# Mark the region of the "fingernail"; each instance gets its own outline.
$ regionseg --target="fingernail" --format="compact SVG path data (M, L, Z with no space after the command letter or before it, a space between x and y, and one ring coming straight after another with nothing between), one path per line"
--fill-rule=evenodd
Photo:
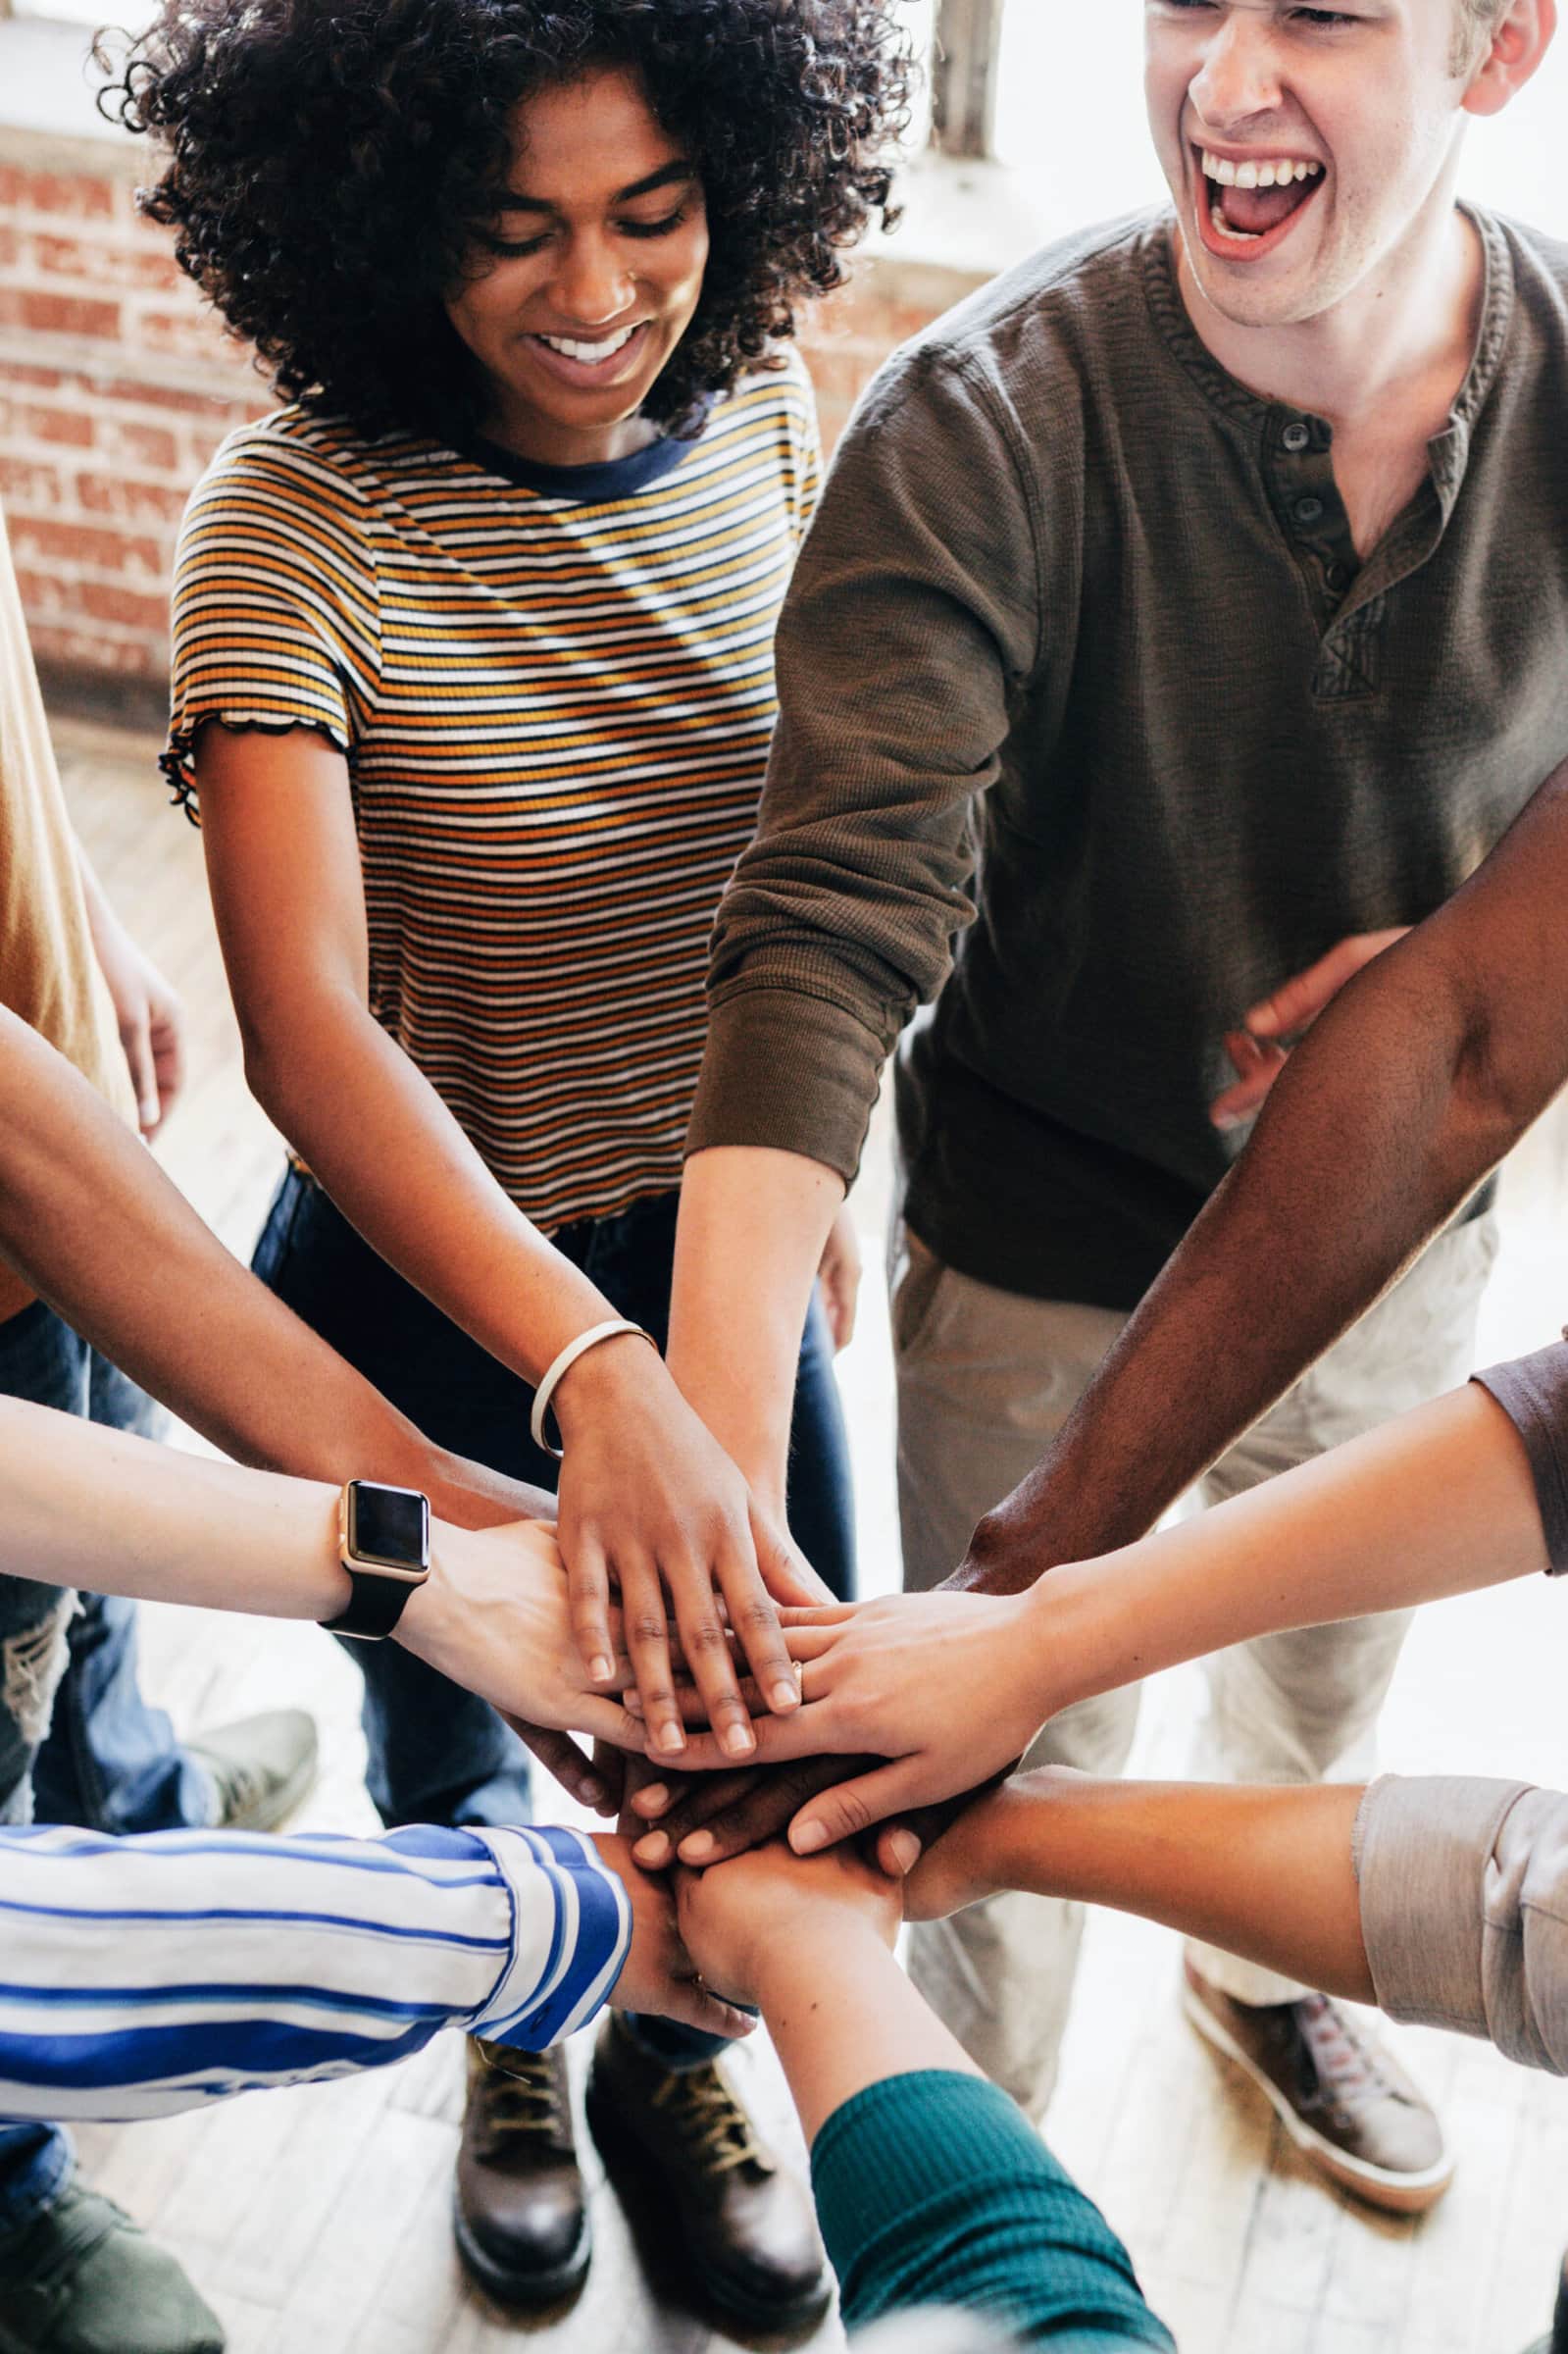
M772 1688L771 1705L776 1712L783 1713L794 1710L799 1705L802 1696L793 1680L781 1680Z
M614 1675L613 1662L607 1655L597 1655L590 1663L590 1677L597 1682L609 1681Z
M906 1874L913 1869L922 1852L920 1839L911 1831L904 1828L889 1834L888 1851L901 1873Z
M790 1843L797 1855L805 1856L818 1852L828 1845L828 1832L820 1822L810 1821L790 1833Z
M695 1864L706 1860L717 1847L715 1835L706 1829L693 1832L682 1842L680 1853L683 1861Z
M590 1780L582 1785L581 1802L591 1807L597 1807L604 1801L606 1794L603 1784Z
M683 1752L685 1745L683 1730L677 1723L668 1723L660 1729L657 1738L657 1747L669 1754L678 1754Z
M735 1757L749 1756L755 1748L755 1739L748 1727L734 1722L727 1730L724 1737L724 1745L729 1754Z
M660 1867L669 1860L670 1841L664 1832L654 1832L644 1836L634 1844L633 1855L640 1864L655 1868Z
M665 1810L670 1802L670 1792L667 1786L656 1783L649 1783L638 1794L638 1810L656 1814Z

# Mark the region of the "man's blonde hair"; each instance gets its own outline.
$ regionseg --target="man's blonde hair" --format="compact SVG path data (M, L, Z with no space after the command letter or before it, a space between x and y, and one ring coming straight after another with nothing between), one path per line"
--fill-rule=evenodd
M1489 36L1507 6L1509 0L1458 0L1458 20L1454 58L1455 73L1464 73L1476 62L1485 39Z

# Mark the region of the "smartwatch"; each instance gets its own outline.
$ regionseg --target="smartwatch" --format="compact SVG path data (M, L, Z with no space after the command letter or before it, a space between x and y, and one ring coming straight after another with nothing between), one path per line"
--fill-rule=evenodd
M357 1479L343 1487L339 1515L339 1555L351 1582L351 1598L344 1612L323 1624L335 1633L364 1640L382 1640L393 1632L410 1594L429 1579L430 1563L429 1500L420 1492Z

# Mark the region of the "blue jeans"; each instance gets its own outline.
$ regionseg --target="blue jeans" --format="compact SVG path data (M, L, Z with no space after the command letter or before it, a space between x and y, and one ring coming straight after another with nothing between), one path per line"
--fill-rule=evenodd
M0 1578L0 1822L64 1821L113 1832L202 1826L213 1819L215 1793L206 1773L179 1750L167 1715L144 1705L137 1685L135 1606L117 1597L74 1596L55 1587L10 1576ZM41 1302L0 1324L0 1394L82 1415L112 1427L153 1433L159 1411L140 1390L93 1351ZM72 2143L58 2126L29 2124L0 2128L0 2232L19 2227L57 2196L72 2168Z
M528 1428L531 1391L389 1267L356 1233L317 1184L290 1168L279 1186L253 1256L253 1268L274 1291L436 1443L525 1481L555 1490L559 1465L532 1445ZM415 1822L503 1826L531 1819L528 1752L494 1712L394 1644L346 1644L365 1675L364 1722L370 1794L388 1827ZM796 1542L835 1592L847 1600L853 1592L853 1519L847 1450L824 1317L814 1302L803 1345L791 1435L789 1516ZM643 1325L663 1347L668 1325L678 1197L670 1193L617 1217L575 1225L554 1235L554 1244L594 1281L618 1312ZM650 2021L649 2040L667 2061L697 2065L716 2045L689 2030Z

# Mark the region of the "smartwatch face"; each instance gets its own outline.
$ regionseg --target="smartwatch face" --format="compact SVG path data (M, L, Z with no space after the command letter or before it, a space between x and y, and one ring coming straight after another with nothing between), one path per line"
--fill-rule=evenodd
M348 1547L351 1555L374 1563L411 1571L424 1571L429 1561L429 1502L423 1493L376 1484L353 1482L348 1489Z

